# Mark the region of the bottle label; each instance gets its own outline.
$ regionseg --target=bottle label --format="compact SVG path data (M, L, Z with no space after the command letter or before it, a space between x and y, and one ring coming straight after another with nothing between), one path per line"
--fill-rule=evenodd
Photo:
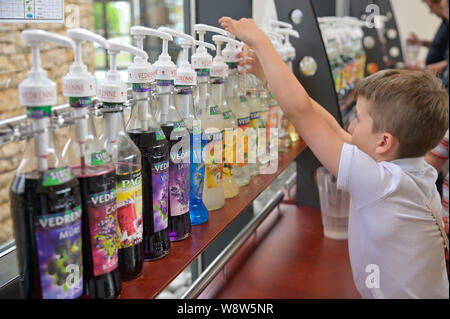
M99 166L104 165L110 162L110 160L109 156L105 150L102 150L102 151L94 153L91 154L91 165L94 166Z
M234 166L236 159L236 130L232 128L225 128L224 147L224 151L223 158L224 160L223 175L227 177L232 177L234 173Z
M243 103L247 103L247 97L243 95L240 95L240 102Z
M180 132L178 131L183 131L187 128L186 127L183 121L177 121L179 122L174 122L174 126L173 131Z
M82 248L81 225L81 206L65 212L47 215L35 216L34 221L35 235L39 266L40 281L42 297L45 299L62 299L77 298L81 296L83 292Z
M268 111L260 111L260 122L259 127L261 128L265 128L267 127L268 115Z
M223 141L223 132L215 129L210 132L209 133L207 128L205 132L206 140L206 154L205 158L206 166L206 173L207 187L211 189L218 187L222 183L223 165L222 161Z
M205 145L205 141L201 139L201 130L194 126L194 134L191 134L191 147L192 151L190 155L191 162L190 167L190 195L198 200L202 200L203 187L203 183L205 171L205 165L202 159L202 149Z
M70 181L71 180L75 178L68 167L61 167L63 168L58 168L49 170L44 173L43 176L43 181L42 186L47 187L59 185Z
M94 276L98 276L106 274L116 269L118 265L118 228L117 217L116 192L114 188L100 193L90 194L89 199L87 203L91 238L91 246L93 266L93 272Z
M170 204L170 216L177 216L182 215L189 212L189 183L190 167L189 163L183 163L183 161L179 162L177 163L171 162L169 170L169 186L170 198L169 196ZM189 157L189 151L182 153L181 157ZM177 154L171 154L171 159L173 156L177 156Z
M223 113L224 120L229 120L231 117L232 111L230 110Z
M69 97L69 103L71 107L76 108L81 108L88 107L92 105L92 101L91 97Z
M256 129L257 128L259 127L260 121L260 112L258 111L256 112L251 112L250 115L250 126Z
M246 135L246 131L249 127L250 122L250 118L248 117L244 117L246 118L239 118L237 121L238 127L237 138L237 142L236 146L237 150L237 163L238 167L243 167L247 165L248 163L249 142L249 138L247 134Z
M132 91L135 92L147 92L151 91L151 83L132 83Z
M155 132L157 142L158 141L166 139L164 132L163 133L162 129L157 130Z
M143 231L142 208L142 174L140 169L132 173L118 174L116 175L117 183L117 214L119 226L119 236L120 248L127 248L138 244L142 242Z
M37 119L50 118L52 114L52 107L50 106L37 106L33 107L27 107L26 110L27 118L32 119Z
M158 232L163 230L168 227L168 205L169 171L169 161L162 161L164 162L154 163L152 170L152 184L153 208L154 228L154 232Z
M216 105L217 106L213 106L209 107L209 111L210 115L217 115L221 114L219 107Z

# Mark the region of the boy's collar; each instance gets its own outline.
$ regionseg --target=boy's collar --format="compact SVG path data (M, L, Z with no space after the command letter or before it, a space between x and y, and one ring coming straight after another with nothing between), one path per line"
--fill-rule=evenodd
M425 161L424 157L417 157L415 158L405 158L393 160L390 162L399 166L406 171L412 172L423 171L425 166Z

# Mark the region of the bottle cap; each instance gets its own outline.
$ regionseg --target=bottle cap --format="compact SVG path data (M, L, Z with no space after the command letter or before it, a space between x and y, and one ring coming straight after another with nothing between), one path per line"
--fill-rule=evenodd
M287 60L292 60L296 57L296 53L295 49L290 42L289 37L292 36L298 38L299 38L299 33L295 30L286 28L282 29L278 28L280 29L276 29L276 32L284 36L284 42L282 46L282 49Z
M30 45L32 52L32 66L28 74L26 79L19 84L19 104L29 107L42 106L50 106L56 104L57 98L56 83L47 78L46 72L40 67L40 45L44 42L51 42L60 44L68 48L74 49L74 43L70 38L38 29L34 29L32 30L23 30L22 35L23 39Z

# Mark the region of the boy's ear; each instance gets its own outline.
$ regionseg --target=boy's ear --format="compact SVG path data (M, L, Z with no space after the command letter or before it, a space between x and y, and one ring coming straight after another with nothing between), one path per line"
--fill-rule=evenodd
M397 140L392 134L385 132L386 133L381 133L379 137L376 149L376 154L381 156L386 155L390 153L396 149L398 145Z

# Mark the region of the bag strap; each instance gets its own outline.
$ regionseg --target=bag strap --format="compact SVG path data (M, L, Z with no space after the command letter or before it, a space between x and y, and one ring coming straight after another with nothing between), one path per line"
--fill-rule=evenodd
M416 181L410 176L414 183L417 187L424 200L426 205L431 212L440 230L442 236L444 240L444 247L448 252L449 250L449 240L445 231L445 229L442 220L435 209L433 207L430 200L425 194ZM441 205L441 209L442 211L442 207Z

